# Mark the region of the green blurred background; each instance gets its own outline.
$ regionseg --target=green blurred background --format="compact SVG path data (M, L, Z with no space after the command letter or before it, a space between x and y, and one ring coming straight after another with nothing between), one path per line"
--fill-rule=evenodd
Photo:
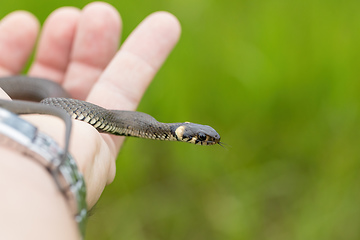
M180 0L126 1L109 1L122 15L124 30L123 40L149 13L160 10L170 11L179 18L183 30L180 42L156 77L138 109L148 113L163 121L190 121L208 124L215 127L229 146L225 149L219 146L204 147L187 144L136 139L127 139L117 161L117 178L106 189L89 221L86 239L175 240L271 239L275 240L302 239L330 240L335 239L360 239L360 65L360 1L297 0L293 1L279 0ZM0 18L13 10L24 9L34 13L42 23L54 9L67 5L82 7L90 1L44 1L16 0L1 3Z

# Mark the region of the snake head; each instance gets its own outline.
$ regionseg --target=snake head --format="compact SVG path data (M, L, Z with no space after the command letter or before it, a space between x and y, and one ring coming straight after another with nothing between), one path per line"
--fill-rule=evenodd
M211 127L206 125L202 125L188 122L185 122L176 128L175 133L177 139L184 142L187 142L199 145L210 145L219 144L220 140L220 135Z

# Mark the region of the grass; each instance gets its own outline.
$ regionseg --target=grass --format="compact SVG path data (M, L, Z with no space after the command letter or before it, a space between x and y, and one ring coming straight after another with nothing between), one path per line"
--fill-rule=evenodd
M165 121L192 121L212 125L222 136L222 140L231 146L226 149L219 147L200 147L187 144L128 139L117 161L117 176L113 184L107 187L97 206L95 213L89 220L87 239L123 239L134 240L153 239L180 240L267 239L271 240L304 239L329 240L334 239L360 239L360 207L360 149L359 113L360 103L360 26L360 3L356 1L304 1L266 0L246 1L164 0L136 1L108 1L120 11L123 19L125 38L148 13L159 10L168 10L178 17L183 27L182 39L147 92L139 109ZM0 12L1 16L15 9L31 10L42 22L53 9L64 5L75 5L71 2L22 1L4 3ZM174 90L178 85L185 86L178 96L174 97ZM77 1L76 6L83 7L89 1Z

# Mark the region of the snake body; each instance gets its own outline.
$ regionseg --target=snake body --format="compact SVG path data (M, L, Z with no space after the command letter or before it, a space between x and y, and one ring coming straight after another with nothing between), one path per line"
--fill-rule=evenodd
M89 123L100 132L110 133L115 135L128 136L160 140L176 141L187 142L200 145L212 145L220 143L220 135L210 126L187 122L179 123L162 123L146 113L131 111L109 110L88 102L83 101L70 98L69 94L59 85L49 80L39 78L23 76L13 76L9 77L0 78L0 86L12 99L18 99L36 101L40 101L41 104L36 103L28 104L21 102L8 103L9 101L0 100L0 107L12 106L8 109L14 111L19 114L34 113L57 115L63 115L60 111L50 109L60 109L65 110L68 115L75 119Z

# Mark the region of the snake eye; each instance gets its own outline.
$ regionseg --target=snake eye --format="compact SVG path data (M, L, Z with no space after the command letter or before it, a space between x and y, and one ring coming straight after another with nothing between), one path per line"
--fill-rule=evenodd
M203 141L207 140L206 139L206 135L203 133L199 133L198 136L198 140Z

